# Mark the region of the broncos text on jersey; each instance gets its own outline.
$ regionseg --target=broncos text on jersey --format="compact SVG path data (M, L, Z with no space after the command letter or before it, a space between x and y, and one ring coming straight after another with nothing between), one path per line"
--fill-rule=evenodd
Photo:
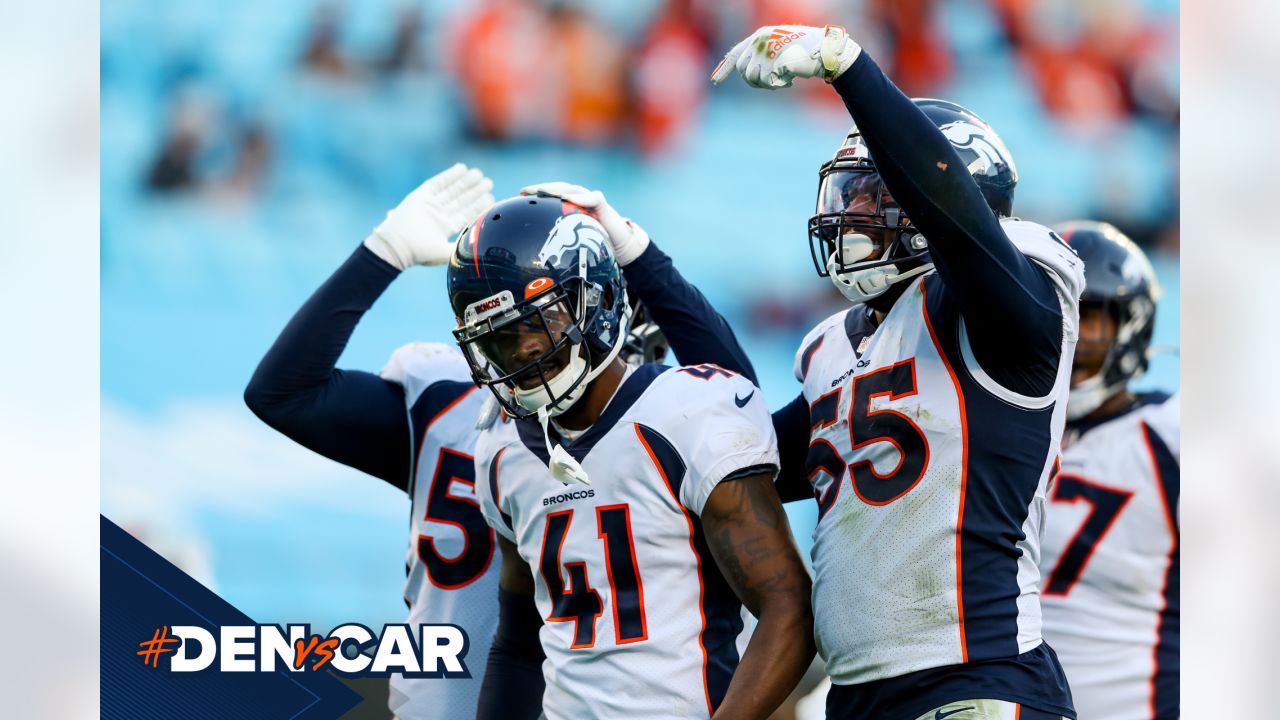
M1042 603L1045 635L1056 650L1069 680L1080 716L1092 720L1124 720L1179 716L1179 398L1153 394L1140 397L1138 403L1119 416L1068 428L1061 473L1049 494L1043 545Z
M564 485L549 474L542 432L533 422L501 422L481 435L477 448L478 494L488 522L515 545L534 576L536 605L545 621L539 638L546 655L544 713L549 719L591 717L708 718L722 699L745 645L749 617L709 553L699 517L713 489L725 478L777 472L778 456L770 415L761 394L749 380L711 365L676 368L644 364L626 378L597 422L564 447L587 470L591 485Z

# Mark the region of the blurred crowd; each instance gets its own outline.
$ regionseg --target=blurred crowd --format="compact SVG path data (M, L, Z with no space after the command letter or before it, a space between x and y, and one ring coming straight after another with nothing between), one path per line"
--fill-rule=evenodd
M371 40L354 43L350 9L338 4L300 5L292 11L301 25L292 50L282 49L265 62L243 64L249 78L215 70L221 45L216 39L169 48L170 56L153 58L166 72L156 87L168 115L148 159L143 181L156 194L204 188L246 197L261 189L279 155L279 133L291 131L273 93L253 92L263 73L290 72L313 88L326 86L344 102L374 102L388 122L372 132L413 135L412 115L423 110L420 93L443 92L450 100L429 110L452 115L443 134L478 143L562 143L576 146L625 148L642 160L677 153L696 128L709 90L707 75L720 53L755 26L773 21L846 24L911 96L947 95L957 81L998 83L1011 74L1034 93L1038 115L1027 122L1046 122L1079 137L1107 135L1139 122L1159 136L1165 156L1148 159L1175 167L1178 123L1177 6L1136 0L1115 3L1096 0L866 0L847 4L813 0L756 0L728 3L705 0L660 0L615 6L569 0L487 0L467 7L383 6L379 31L363 31ZM1107 208L1143 242L1176 243L1174 184L1164 179L1164 208ZM114 66L128 64L132 37L111 38L112 28L104 21L104 95L112 90ZM829 93L804 87L815 112L839 112ZM341 157L329 157L323 171L352 172ZM367 127L338 127L333 133L371 132ZM424 135L441 119L420 118ZM328 122L345 122L339 113L325 116ZM413 79L439 82L427 88Z
M120 0L102 9L104 267L111 267L123 237L143 235L156 203L194 199L219 214L237 206L275 214L303 199L323 197L335 219L316 221L320 229L366 223L433 169L458 159L464 151L486 152L486 171L533 182L528 166L554 154L560 180L607 176L611 196L629 197L655 166L690 177L693 184L715 188L725 176L690 157L699 143L726 141L748 154L766 121L736 107L759 100L735 82L713 91L708 74L726 49L757 26L781 20L799 24L843 23L909 95L946 97L966 104L993 124L1013 149L1024 174L1019 212L1045 223L1086 216L1114 222L1141 244L1177 254L1178 11L1177 0L746 0L640 0L614 3L579 0L494 0L411 3L395 0L342 4L326 0L282 0L269 8L244 0L208 5ZM808 286L761 298L745 316L760 329L802 327L831 294ZM805 114L836 129L847 117L834 94L815 82L792 90ZM800 125L782 130L809 134L819 157L835 146L838 131L818 135ZM732 192L723 192L704 209L712 213L731 212Z

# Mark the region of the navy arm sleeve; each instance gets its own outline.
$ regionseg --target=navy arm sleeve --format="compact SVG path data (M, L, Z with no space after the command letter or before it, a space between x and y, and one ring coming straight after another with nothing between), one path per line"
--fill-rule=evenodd
M948 294L959 304L975 355L984 369L1009 389L1038 397L1050 391L1053 385L1062 344L1062 311L1055 292L1044 272L1017 249L1004 232L954 148L933 122L890 81L865 50L848 70L832 83L866 141L873 161L892 196L929 242L930 254Z
M775 484L779 497L784 503L814 498L813 489L808 479L806 464L810 435L809 405L801 393L788 404L771 415L777 439L780 458L779 471Z
M244 392L245 403L265 423L302 445L326 457L382 479L404 490L409 478L410 444L409 424L402 387L371 373L336 369L336 364L359 320L400 272L361 245L294 315L259 364Z
M545 656L540 644L539 631L542 621L532 597L499 588L499 623L490 651L478 701L476 720L534 720L540 716L545 683L541 668Z
M726 320L720 315L703 294L680 274L669 257L651 241L647 249L635 260L622 269L629 286L635 289L652 319L662 331L675 355L682 364L711 363L740 374L758 385L754 368Z

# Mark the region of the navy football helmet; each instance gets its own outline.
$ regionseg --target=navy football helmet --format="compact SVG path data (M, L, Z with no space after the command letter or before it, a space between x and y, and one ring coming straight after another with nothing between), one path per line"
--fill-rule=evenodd
M1087 221L1071 221L1053 228L1079 256L1084 263L1085 285L1080 301L1082 311L1092 305L1108 312L1116 323L1116 333L1097 374L1072 387L1067 407L1068 418L1073 420L1086 417L1148 368L1156 305L1161 293L1155 272L1145 253L1130 239L1111 224Z
M555 197L518 196L496 203L460 233L447 272L448 294L460 327L453 332L477 384L489 387L502 407L513 417L529 418L544 410L545 416L557 416L579 400L590 382L619 354L627 340L631 312L622 273L613 256L606 231L587 210ZM530 333L544 335L548 342L527 342Z
M837 287L850 299L861 302L882 294L894 283L927 270L928 252L927 242L890 195L872 161L868 147L855 124L832 159L820 167L817 207L808 224L811 255L817 273L825 278L834 275ZM943 100L920 98L912 100L946 136L959 155L990 208L1000 217L1010 216L1018 176L1011 154L993 129L973 113L959 105Z

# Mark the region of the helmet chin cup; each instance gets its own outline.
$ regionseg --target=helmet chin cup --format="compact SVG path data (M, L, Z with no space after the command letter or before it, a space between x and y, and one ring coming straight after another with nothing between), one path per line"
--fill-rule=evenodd
M864 233L854 232L843 232L841 236L841 254L836 257L843 257L845 264L856 263L869 257L875 250L875 245L871 238ZM833 258L828 261L829 268L834 259Z
M581 344L574 346L568 365L544 384L540 383L532 389L512 388L512 396L516 403L527 410L534 413L546 407L549 416L555 417L567 410L579 400L587 385L586 381L574 383L586 374L586 360L582 357ZM549 407L553 398L561 398L553 406Z
M848 299L856 303L862 303L881 295L888 289L897 275L896 266L887 265L841 272L834 253L827 263L829 278L835 287Z
M884 265L877 267L842 271L841 268L866 259L875 252L875 244L867 234L858 232L843 232L840 236L840 248L828 258L827 266L828 276L837 289L847 298L855 302L864 302L881 294L888 289L890 282L887 277L896 275L896 268L892 265Z

